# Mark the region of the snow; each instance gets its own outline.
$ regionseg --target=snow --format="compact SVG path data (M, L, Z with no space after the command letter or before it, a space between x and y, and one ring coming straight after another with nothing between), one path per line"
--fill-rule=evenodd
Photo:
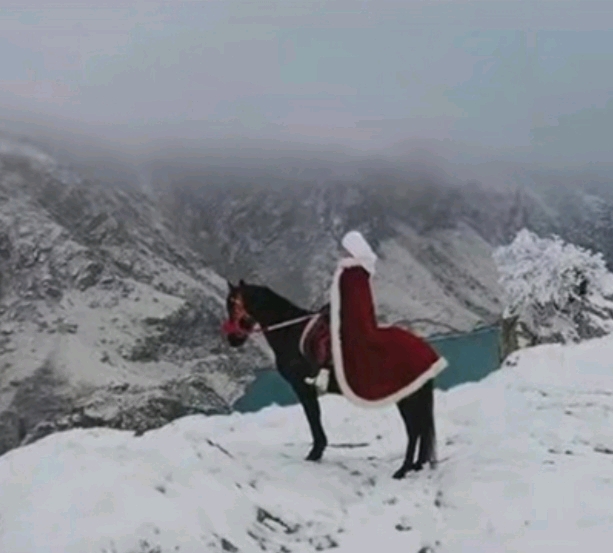
M564 243L559 237L541 238L524 228L517 235L511 244L496 249L494 257L509 304L510 311L515 311L526 303L535 302L541 305L553 302L561 309L567 305L570 299L580 299L576 290L582 280L586 279L589 284L590 293L602 294L610 288L611 275L607 270L603 256L570 243Z
M469 331L484 320L476 313L490 313L489 324L494 321L503 308L497 300L502 291L498 283L499 276L492 259L492 248L474 232L464 227L453 231L447 230L435 231L422 235L404 225L396 225L397 236L382 243L380 247L381 256L373 282L378 314L392 323L400 320L421 321L412 323L413 328L425 335L448 331L450 327L458 331ZM424 323L424 319L444 325Z
M500 273L500 282L503 288L506 301L505 316L519 316L520 321L537 342L558 341L576 341L610 333L613 329L613 275L608 271L602 255L563 241L558 237L542 238L524 228L516 236L511 244L496 249L493 257Z
M464 384L446 392L437 392L436 403L440 465L397 482L390 477L404 455L405 435L396 409L362 410L337 397L325 396L322 400L324 421L330 444L321 464L303 461L311 440L301 407L271 407L254 414L184 418L139 437L109 429L73 430L53 435L0 457L0 550L4 553L148 552L257 551L312 551L333 548L337 552L381 551L493 552L604 551L613 537L613 360L613 337L609 336L575 345L544 345L514 353L500 370L478 383Z

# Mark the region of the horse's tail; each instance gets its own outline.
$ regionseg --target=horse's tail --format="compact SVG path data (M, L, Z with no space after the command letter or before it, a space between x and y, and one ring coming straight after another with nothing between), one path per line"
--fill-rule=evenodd
M434 379L430 379L424 386L424 430L422 436L425 448L425 461L430 463L431 468L435 468L437 463L437 453L436 434L434 410Z

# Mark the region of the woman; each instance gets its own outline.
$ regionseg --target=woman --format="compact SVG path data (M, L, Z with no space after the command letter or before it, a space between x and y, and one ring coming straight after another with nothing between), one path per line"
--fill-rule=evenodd
M342 247L350 255L339 260L330 292L330 333L333 364L336 378L342 393L354 403L364 406L380 406L396 403L404 397L409 396L447 367L447 362L425 341L408 330L397 327L379 327L376 317L370 279L375 273L377 256L359 231L351 231L342 238ZM327 390L329 372L323 368L313 382L321 392Z
M341 242L342 246L349 257L345 257L340 260L337 267L337 271L343 266L352 264L355 259L370 275L374 274L377 257L373 250L366 241L361 233L357 231L351 231L344 236ZM319 393L323 394L328 390L330 369L325 367L320 369L316 377L304 379L308 384L315 385Z

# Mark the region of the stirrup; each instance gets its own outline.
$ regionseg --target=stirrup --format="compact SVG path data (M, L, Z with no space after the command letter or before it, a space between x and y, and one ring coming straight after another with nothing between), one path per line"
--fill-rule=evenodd
M319 372L317 376L313 378L308 377L304 379L307 384L315 386L319 394L324 394L328 391L330 371L329 369L322 368Z

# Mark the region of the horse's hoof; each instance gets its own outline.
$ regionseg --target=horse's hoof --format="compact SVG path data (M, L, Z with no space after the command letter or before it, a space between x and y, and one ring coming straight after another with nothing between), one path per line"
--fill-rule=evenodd
M420 472L423 468L423 463L413 463L407 467L403 466L394 473L393 478L396 479L401 479L405 477L409 472Z
M318 449L313 448L309 453L307 457L306 458L307 461L320 461L323 455L323 448L316 448Z

